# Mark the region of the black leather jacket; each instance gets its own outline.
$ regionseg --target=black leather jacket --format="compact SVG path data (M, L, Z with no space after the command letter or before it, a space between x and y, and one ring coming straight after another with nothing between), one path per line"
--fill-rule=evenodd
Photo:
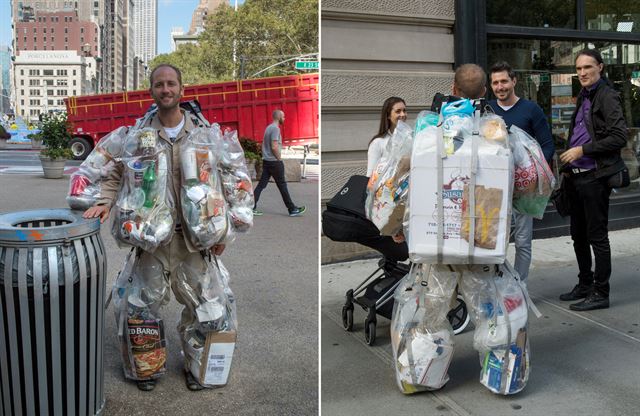
M610 176L626 167L621 157L621 149L625 147L627 142L627 127L623 113L621 96L602 79L596 88L588 93L592 104L590 114L586 127L592 141L582 146L584 155L595 159L596 165L596 177L603 177ZM568 149L573 132L576 115L583 101L581 94L577 101L575 110L572 116L570 129L566 147Z

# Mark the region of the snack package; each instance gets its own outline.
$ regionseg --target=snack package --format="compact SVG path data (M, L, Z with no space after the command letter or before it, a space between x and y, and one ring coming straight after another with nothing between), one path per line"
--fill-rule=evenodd
M376 225L383 235L394 235L402 229L402 220L409 181L410 159L413 136L411 128L405 123L400 120L387 144L385 152L388 156L381 160L371 176L367 188L367 196L365 204L365 210L368 219Z
M131 129L125 140L122 161L124 167L123 172L122 185L113 209L115 213L112 232L117 242L141 248L152 253L157 248L171 240L174 227L174 218L173 214L174 206L172 195L168 188L171 183L169 179L170 169L170 152L166 145L158 139L156 130L152 128Z
M71 209L81 210L85 210L93 206L96 200L100 195L100 183L103 178L106 178L115 166L115 161L119 159L122 155L124 143L129 127L119 127L101 139L96 145L92 151L75 172L71 174L69 190L66 200Z
M218 169L220 173L225 198L229 207L229 213L234 229L239 232L246 232L253 226L253 212L254 200L252 182L247 168L243 150L238 139L237 130L226 131L222 136L220 154L220 158L218 162ZM213 129L218 126L215 125L211 128Z
M518 393L525 388L529 376L530 366L530 350L528 336L528 309L531 305L525 286L521 284L511 266L507 263L503 265L489 265L455 266L462 275L460 287L469 311L476 327L473 345L479 353L481 368L480 382L495 393L505 395Z
M496 115L480 116L476 114L472 116L465 115L451 121L450 130L457 132L450 147L444 137L444 127L427 126L416 135L412 153L411 170L408 227L412 230L407 236L410 259L415 262L438 264L495 264L504 262L509 236L511 216L511 201L513 182L513 159L507 143L507 132L503 120Z
M540 144L523 130L514 125L510 128L509 141L513 154L515 167L514 176L513 207L519 212L542 220L543 215L556 182L554 174L545 159Z
M218 163L216 156L220 149L219 129L209 128L195 128L180 145L180 151L182 175L181 197L182 215L184 221L183 226L186 235L194 246L200 250L205 250L222 241L230 234L230 220L227 215L228 207L223 193L221 179L216 167Z
M457 274L448 266L421 265L415 265L399 285L394 294L394 305L391 326L391 341L394 357L396 380L400 391L406 394L439 389L449 380L447 372L454 351L453 332L447 317L450 301L454 293L457 281Z
M116 280L112 293L125 376L130 379L137 380L146 380L156 378L165 372L166 355L166 340L164 332L164 321L158 317L158 309L169 301L169 285L166 279L162 264L149 253L136 254L133 249L128 256L123 267Z
M183 349L185 356L185 369L191 372L195 379L205 387L213 387L223 385L227 382L234 350L237 330L237 317L235 299L228 283L229 279L228 272L220 260L215 258L207 263L207 267L204 272L186 263L182 263L178 266L177 273L176 295L185 300L189 314L183 313L179 329L181 334Z

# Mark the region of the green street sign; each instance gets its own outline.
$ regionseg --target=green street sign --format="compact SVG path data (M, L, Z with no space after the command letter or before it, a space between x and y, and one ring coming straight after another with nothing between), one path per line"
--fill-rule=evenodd
M632 71L631 79L632 78L640 78L640 71Z
M550 80L550 75L548 74L540 74L540 82L549 82Z
M310 70L319 69L319 62L317 61L296 61L295 64L295 69L300 70Z

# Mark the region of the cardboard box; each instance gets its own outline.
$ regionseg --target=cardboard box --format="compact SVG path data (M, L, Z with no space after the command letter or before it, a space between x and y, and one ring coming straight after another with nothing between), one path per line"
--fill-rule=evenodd
M207 334L204 347L197 349L188 344L185 345L185 349L188 356L193 357L190 361L190 371L202 386L210 387L226 385L228 380L236 341L236 331L230 331L228 332L211 332Z
M469 259L468 225L465 233L465 223L469 223L468 217L471 209L464 210L465 197L471 192L463 192L470 185L472 157L471 139L466 139L463 145L453 154L442 159L443 179L442 185L444 233L441 264L502 264L505 259L510 228L513 179L513 164L511 152L502 146L488 143L481 139L477 154L475 228L476 232L475 241L480 236L479 231L488 229L494 234L489 237L495 242L495 248L484 248L475 243ZM437 192L438 182L437 147L433 145L416 144L412 155L409 206L409 229L408 242L410 258L413 262L438 263L438 209ZM496 206L482 206L483 200L480 190L496 190L492 193L501 197L490 199ZM415 140L435 140L435 137L419 137ZM429 130L433 136L434 128Z

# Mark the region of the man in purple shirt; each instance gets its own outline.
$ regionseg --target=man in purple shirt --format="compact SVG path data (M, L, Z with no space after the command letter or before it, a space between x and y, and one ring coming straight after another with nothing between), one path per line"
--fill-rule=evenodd
M611 255L608 234L608 217L609 199L611 190L607 184L608 178L626 168L620 154L621 149L625 147L627 139L627 130L620 97L604 77L604 63L598 50L586 49L578 53L576 60L576 69L582 89L578 98L570 129L567 150L559 157L563 165L562 169L566 182L566 189L571 201L571 218L570 229L579 269L579 282L570 292L559 295L562 301L583 300L570 305L571 310L584 311L609 307L609 280L611 273ZM595 267L592 271L591 248L595 258Z

